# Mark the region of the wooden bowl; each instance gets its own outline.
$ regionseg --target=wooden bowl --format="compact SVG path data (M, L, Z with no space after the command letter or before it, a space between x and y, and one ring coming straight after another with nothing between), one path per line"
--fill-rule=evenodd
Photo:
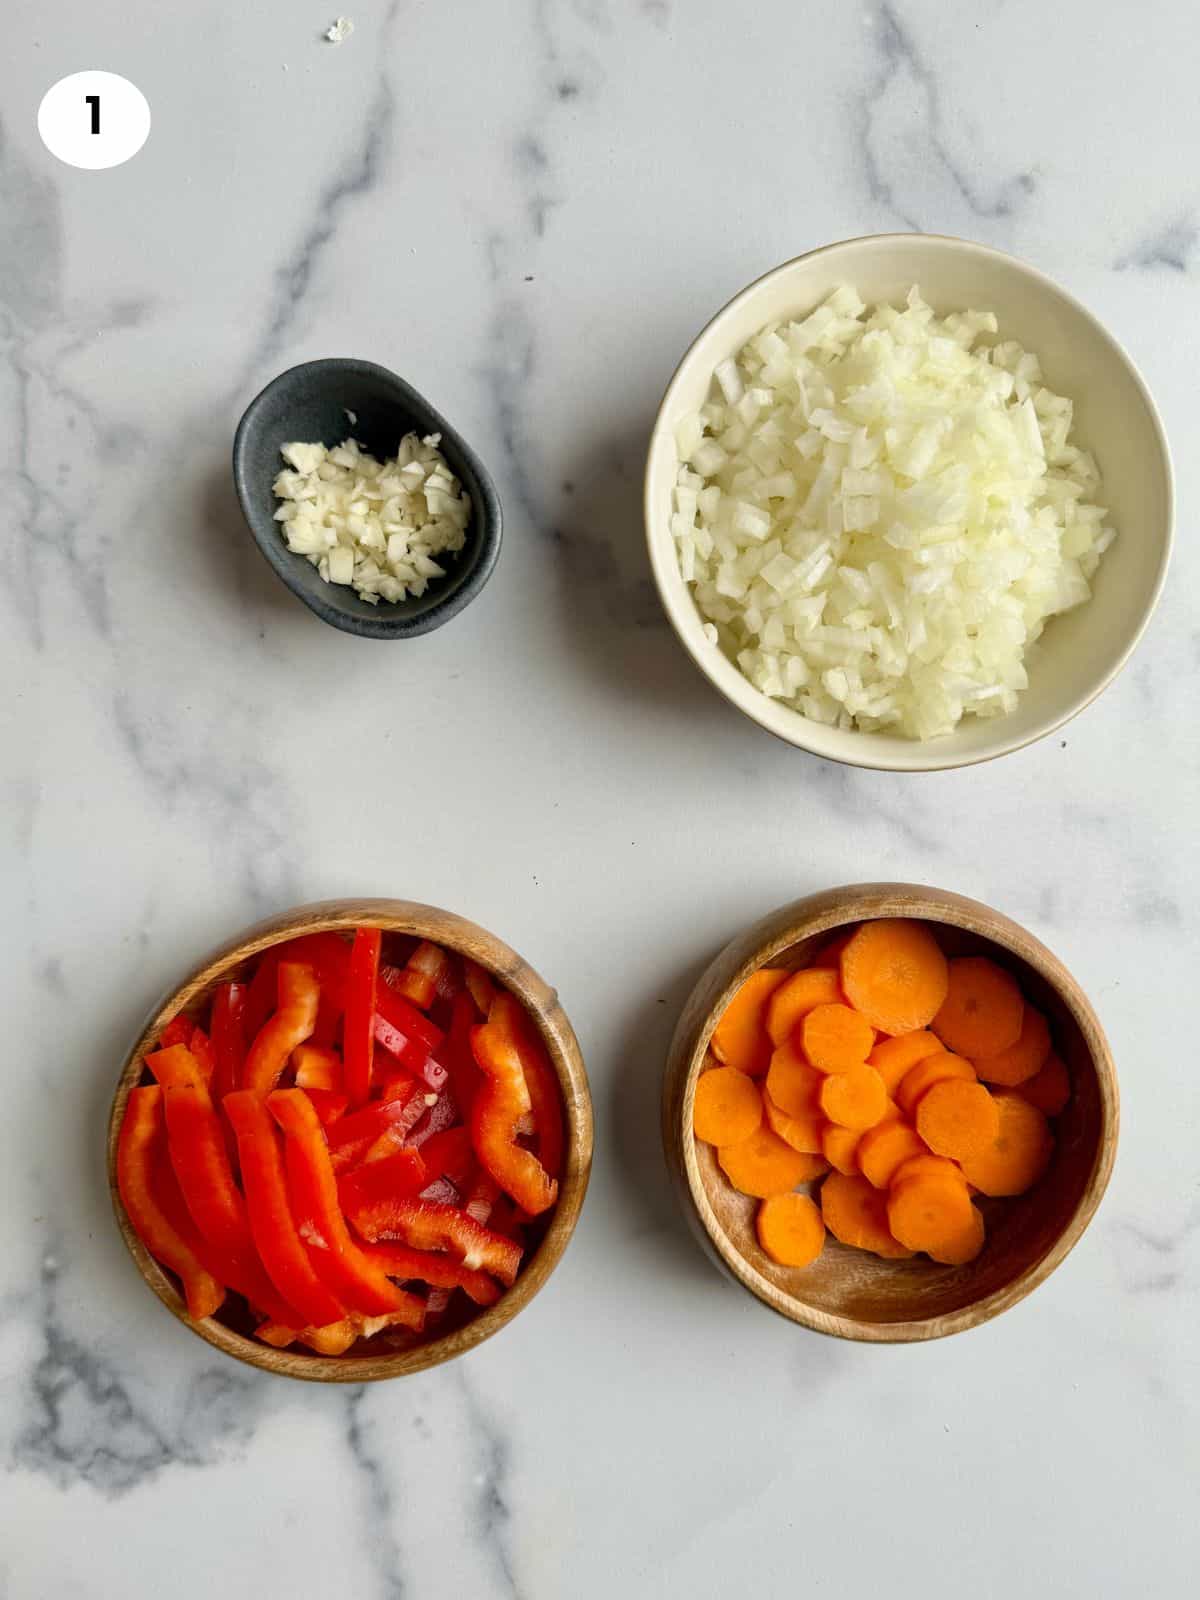
M670 1047L663 1100L664 1149L688 1220L711 1257L763 1303L792 1320L822 1333L871 1342L907 1342L937 1338L971 1328L1010 1308L1050 1275L1080 1238L1099 1204L1112 1170L1118 1134L1118 1091L1112 1054L1096 1015L1076 981L1051 952L1021 926L982 904L946 891L904 884L868 884L841 888L803 898L768 915L732 941L708 967L684 1007ZM979 1201L988 1225L987 1245L976 1261L962 1268L943 1267L923 1257L889 1262L828 1239L819 1260L803 1270L779 1267L763 1254L753 1230L757 1202L731 1189L710 1146L697 1142L692 1131L694 1093L715 1024L744 978L764 964L800 968L814 948L840 926L883 917L917 918L938 924L940 941L951 955L985 953L1014 973L1027 997L1046 1013L1072 1083L1072 1100L1054 1124L1056 1147L1050 1167L1030 1192L1016 1199Z
M108 1180L118 1226L145 1281L174 1315L201 1338L237 1359L269 1372L313 1381L354 1383L402 1376L440 1364L473 1349L514 1319L546 1282L562 1255L576 1225L589 1181L593 1138L590 1092L579 1043L553 989L520 957L497 937L456 914L418 903L388 899L332 900L304 906L256 924L219 948L196 967L151 1015L122 1066L108 1124ZM226 1310L200 1321L189 1317L175 1278L156 1262L132 1228L120 1198L116 1178L116 1147L128 1095L141 1080L150 1081L142 1062L166 1022L180 1011L198 1011L215 985L231 977L247 959L286 938L328 930L351 930L362 924L431 940L474 959L521 1000L539 1028L558 1077L565 1111L566 1147L559 1195L543 1233L510 1290L462 1326L412 1348L373 1355L326 1357L296 1350L277 1350L249 1336L249 1323L240 1328L223 1319Z

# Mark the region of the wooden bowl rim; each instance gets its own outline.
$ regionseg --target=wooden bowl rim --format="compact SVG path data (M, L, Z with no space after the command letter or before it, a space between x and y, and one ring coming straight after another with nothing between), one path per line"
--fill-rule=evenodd
M593 1117L587 1074L579 1042L555 992L526 961L495 935L460 915L418 902L368 897L321 901L299 906L254 924L220 945L154 1008L122 1064L107 1126L107 1173L117 1226L144 1280L171 1313L191 1331L229 1356L266 1372L309 1381L351 1383L389 1379L422 1371L467 1353L511 1322L542 1288L560 1260L576 1226L589 1182L593 1143ZM559 1196L544 1237L512 1287L464 1326L410 1350L385 1355L332 1357L275 1349L238 1333L214 1318L191 1319L174 1281L148 1251L129 1222L116 1185L116 1151L126 1100L143 1075L143 1056L167 1021L248 957L299 933L352 929L360 924L430 938L454 950L467 952L521 999L542 1033L559 1080L567 1122L567 1149Z
M719 971L725 974L720 993L698 1027L688 1016L691 1001L686 1001L670 1047L664 1087L663 1134L668 1164L681 1157L687 1195L709 1245L735 1279L769 1308L812 1331L861 1342L904 1343L935 1339L975 1327L1017 1304L1050 1275L1079 1241L1101 1201L1114 1165L1119 1128L1119 1094L1114 1059L1097 1014L1074 976L1042 942L1018 923L985 904L947 890L903 883L868 883L813 893L774 910L728 943L704 971L693 990L693 996ZM1096 1150L1080 1202L1068 1223L1045 1252L1000 1289L951 1313L887 1323L818 1310L775 1286L735 1248L718 1221L701 1179L692 1126L695 1087L717 1020L744 979L803 939L829 933L846 924L894 916L932 921L969 931L1020 957L1054 988L1080 1029L1097 1078L1101 1123Z

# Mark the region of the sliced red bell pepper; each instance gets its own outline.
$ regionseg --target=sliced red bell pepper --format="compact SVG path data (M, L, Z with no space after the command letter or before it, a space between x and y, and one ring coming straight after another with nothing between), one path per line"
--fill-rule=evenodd
M213 995L210 1025L215 1064L211 1085L214 1100L219 1105L224 1096L240 1087L246 1050L246 1037L243 1022L248 990L247 985L239 982L228 982L218 986Z
M295 1082L297 1087L320 1089L341 1092L344 1087L342 1062L338 1053L330 1047L318 1045L308 1042L296 1047L291 1059L295 1072Z
M534 1154L517 1143L522 1119L531 1111L531 1100L518 1041L522 1015L520 1004L508 991L498 991L487 1022L473 1029L472 1043L476 1061L487 1080L476 1097L470 1122L473 1145L480 1163L510 1196L533 1216L546 1211L556 1200L559 1187Z
M421 1281L433 1288L448 1289L462 1288L476 1304L484 1306L492 1304L500 1298L500 1291L494 1280L485 1272L469 1269L442 1252L416 1249L396 1242L367 1246L365 1252L385 1270L389 1276L402 1282Z
M304 1090L314 1107L323 1126L327 1128L340 1119L348 1108L348 1097L336 1091L305 1087Z
M447 1080L447 1069L426 1052L423 1046L414 1044L411 1038L401 1031L380 1012L376 1012L373 1022L373 1040L380 1045L404 1067L435 1091L440 1089Z
M222 1104L238 1138L240 1165L250 1226L265 1271L284 1299L300 1313L301 1325L319 1327L342 1320L346 1309L315 1272L292 1216L288 1195L281 1140L263 1099L251 1091L239 1091L227 1097Z
M198 1063L186 1044L175 1044L145 1055L144 1064L161 1086L166 1087L176 1084L204 1086L205 1081Z
M423 1045L427 1054L433 1054L443 1042L444 1032L406 997L403 991L404 969L385 965L380 968L376 1004L377 1012L385 1016L418 1045Z
M268 1099L268 1108L285 1134L285 1162L292 1213L316 1272L349 1308L371 1316L386 1315L403 1310L412 1298L404 1295L375 1264L371 1263L350 1235L338 1201L338 1189L325 1136L312 1105L302 1090L276 1090Z
M343 1035L344 1086L353 1106L364 1104L370 1093L374 1044L373 1023L376 1010L376 996L382 935L378 928L358 928L355 933L348 973Z
M438 1096L433 1105L429 1107L421 1119L414 1127L408 1141L413 1147L420 1148L430 1138L450 1128L459 1120L457 1107L452 1094L447 1090Z
M564 1148L564 1128L562 1098L559 1082L544 1041L526 1012L518 1007L514 1034L530 1099L534 1134L537 1144L537 1156L551 1178L558 1178L561 1172Z
M275 1008L277 992L277 968L284 960L312 966L329 1006L338 1011L344 1006L344 991L350 956L350 942L335 930L301 936L272 946L261 954L249 986L244 1015L246 1038L253 1039Z
M206 1084L173 1083L163 1090L170 1159L187 1207L200 1233L215 1246L235 1256L253 1254L253 1244L243 1197L234 1180L223 1132Z
M188 1045L195 1025L193 1019L181 1012L171 1019L161 1030L156 1047L161 1050L168 1049L176 1045Z
M496 992L496 986L490 974L470 958L464 958L464 974L466 986L481 1017L487 1021Z
M488 1271L509 1286L515 1279L522 1253L521 1247L477 1222L463 1209L402 1197L394 1197L358 1206L352 1202L346 1213L361 1236L372 1243L395 1239L421 1249L446 1249L467 1268Z
M406 1140L415 1120L421 1115L424 1102L420 1092L406 1099L398 1098L388 1101L374 1101L357 1111L349 1112L330 1128L327 1135L331 1161L336 1173L347 1171L359 1164L380 1139L387 1138L392 1149L398 1149Z
M243 1074L243 1087L263 1097L271 1092L287 1065L292 1051L310 1037L316 1020L320 990L313 968L308 964L283 961L277 967L278 1008L256 1034L247 1054Z
M416 1151L401 1149L382 1159L361 1165L340 1178L338 1182L339 1203L344 1214L396 1198L412 1198L430 1181L424 1161Z
M455 1126L433 1133L420 1144L420 1154L430 1178L445 1177L461 1192L466 1192L477 1169L476 1161L468 1128Z
M428 1010L437 996L440 985L448 981L450 962L447 952L431 941L421 941L411 955L395 982L395 991L423 1010Z
M206 1084L211 1084L215 1069L215 1054L210 1036L198 1026L193 1029L188 1046L199 1067Z
M469 992L464 990L455 997L451 1007L450 1024L441 1055L448 1072L448 1081L462 1116L468 1120L477 1092L483 1080L471 1048L471 1032L475 1024L475 1004Z
M157 1084L134 1088L129 1095L118 1141L117 1162L118 1189L129 1221L149 1252L181 1280L189 1315L197 1321L215 1313L225 1298L225 1288L201 1262L194 1244L164 1208L159 1187L155 1180L155 1164L166 1156L167 1142L162 1090Z

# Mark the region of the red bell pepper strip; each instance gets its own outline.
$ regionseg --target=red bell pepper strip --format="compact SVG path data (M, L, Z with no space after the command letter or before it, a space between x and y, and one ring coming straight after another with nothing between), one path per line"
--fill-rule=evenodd
M246 1046L246 1039L243 1021L248 990L244 983L228 982L218 986L213 996L210 1024L215 1065L211 1085L214 1100L219 1105L222 1098L241 1086Z
M451 962L446 952L430 941L421 941L413 952L395 982L395 990L423 1010L428 1010L437 996L440 985L448 980Z
M477 1304L483 1306L495 1303L500 1298L500 1289L487 1273L467 1268L442 1252L422 1250L395 1243L386 1243L366 1247L366 1253L393 1278L402 1282L421 1281L433 1288L450 1289L461 1288Z
M155 1178L155 1162L165 1154L167 1137L162 1103L163 1091L157 1084L132 1089L128 1099L118 1141L117 1162L118 1188L129 1222L152 1255L181 1279L189 1316L198 1321L215 1313L225 1299L225 1287L202 1265L195 1248L165 1210Z
M341 1059L337 1052L330 1048L309 1042L297 1046L292 1055L292 1065L295 1070L295 1082L298 1087L339 1092L343 1091L343 1071Z
M307 964L284 961L277 966L278 1009L258 1031L247 1054L243 1074L243 1087L264 1097L271 1092L287 1065L292 1051L310 1037L316 1020L320 990L313 968Z
M287 940L270 947L261 954L248 990L244 1014L244 1025L247 1038L252 1039L266 1022L276 1005L278 965L287 960L312 966L329 1006L339 1013L344 1004L344 991L350 955L350 942L334 930Z
M380 1139L388 1137L391 1149L398 1149L406 1140L416 1118L420 1116L424 1107L423 1097L419 1091L410 1098L372 1102L360 1110L348 1113L330 1128L327 1136L331 1162L336 1173L345 1172L357 1166Z
M336 1091L305 1087L304 1091L313 1105L323 1126L327 1128L340 1119L348 1108L348 1097Z
M318 1327L342 1320L346 1309L315 1272L304 1244L300 1238L290 1210L281 1141L263 1100L251 1091L239 1091L227 1097L222 1106L237 1134L242 1178L253 1239L268 1276L288 1303L297 1309L302 1325Z
M376 995L382 935L378 928L358 928L355 933L350 959L343 1030L344 1085L353 1106L364 1104L370 1092L374 1044L373 1021L376 1010Z
M349 1308L371 1316L388 1315L403 1310L413 1298L400 1291L374 1263L370 1262L350 1235L338 1201L338 1189L325 1136L315 1112L302 1090L276 1090L268 1099L268 1108L285 1134L285 1160L292 1213L317 1273Z
M346 1214L362 1237L372 1243L395 1239L421 1249L446 1249L468 1269L489 1271L507 1285L513 1284L523 1251L519 1245L478 1223L464 1209L400 1197L394 1197L357 1206L352 1198Z
M545 1044L526 1012L518 1009L514 1034L530 1099L537 1153L541 1164L552 1178L558 1178L561 1172L564 1148L564 1132L562 1098L558 1079Z
M251 1256L254 1250L243 1196L235 1183L221 1126L206 1084L173 1083L163 1090L170 1159L187 1207L200 1233L215 1247L236 1256Z
M338 1185L339 1202L345 1215L396 1198L412 1198L430 1181L424 1162L417 1152L402 1148L383 1159L364 1164L340 1178Z
M436 1091L447 1082L447 1069L426 1052L424 1046L418 1045L381 1013L377 1011L373 1020L373 1039L379 1044L402 1065Z
M406 998L403 991L404 969L384 965L380 969L376 1002L377 1012L385 1016L418 1045L424 1046L426 1054L433 1054L443 1042L445 1032Z
M171 1019L161 1030L157 1044L158 1049L168 1049L176 1045L188 1045L195 1025L192 1018L181 1012Z
M165 1087L178 1084L202 1087L206 1084L198 1063L186 1044L175 1044L145 1055L144 1064L160 1086Z
M476 1061L488 1081L481 1088L474 1103L470 1125L473 1145L480 1163L512 1198L533 1216L546 1211L557 1199L558 1185L533 1153L517 1143L522 1118L531 1111L531 1099L518 1042L522 1013L519 1002L506 991L498 991L487 1022L473 1029L472 1043Z
M188 1046L197 1063L206 1084L211 1084L215 1069L215 1054L210 1037L203 1029L197 1026L193 1029Z
M481 1017L486 1021L496 994L496 986L490 974L476 962L469 958L464 958L464 973L466 986Z
M421 1148L428 1139L450 1128L459 1120L457 1107L452 1094L447 1090L440 1095L415 1126L407 1142L415 1148Z
M443 1060L448 1072L448 1080L463 1118L469 1120L471 1109L483 1079L473 1054L471 1044L471 1031L475 1024L475 1004L469 992L465 990L456 996L452 1004L450 1023L442 1053Z
M456 1125L432 1134L420 1145L420 1154L430 1178L445 1177L461 1192L466 1192L477 1169L476 1162L468 1128Z

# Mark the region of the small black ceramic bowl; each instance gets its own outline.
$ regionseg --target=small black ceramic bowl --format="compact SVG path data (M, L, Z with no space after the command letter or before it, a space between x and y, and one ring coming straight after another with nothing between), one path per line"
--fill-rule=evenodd
M497 562L502 533L501 507L492 480L474 451L419 393L389 370L364 360L330 358L306 362L281 373L249 404L237 428L233 450L233 476L243 513L260 551L288 588L325 622L358 636L383 639L410 638L434 630L462 610L482 589ZM351 436L380 461L394 455L404 435L414 431L420 435L441 434L440 450L473 505L463 550L446 558L447 575L432 582L421 596L370 605L348 586L326 583L307 557L288 551L275 513L279 505L272 486L284 463L279 450L289 441L318 442L332 448Z

